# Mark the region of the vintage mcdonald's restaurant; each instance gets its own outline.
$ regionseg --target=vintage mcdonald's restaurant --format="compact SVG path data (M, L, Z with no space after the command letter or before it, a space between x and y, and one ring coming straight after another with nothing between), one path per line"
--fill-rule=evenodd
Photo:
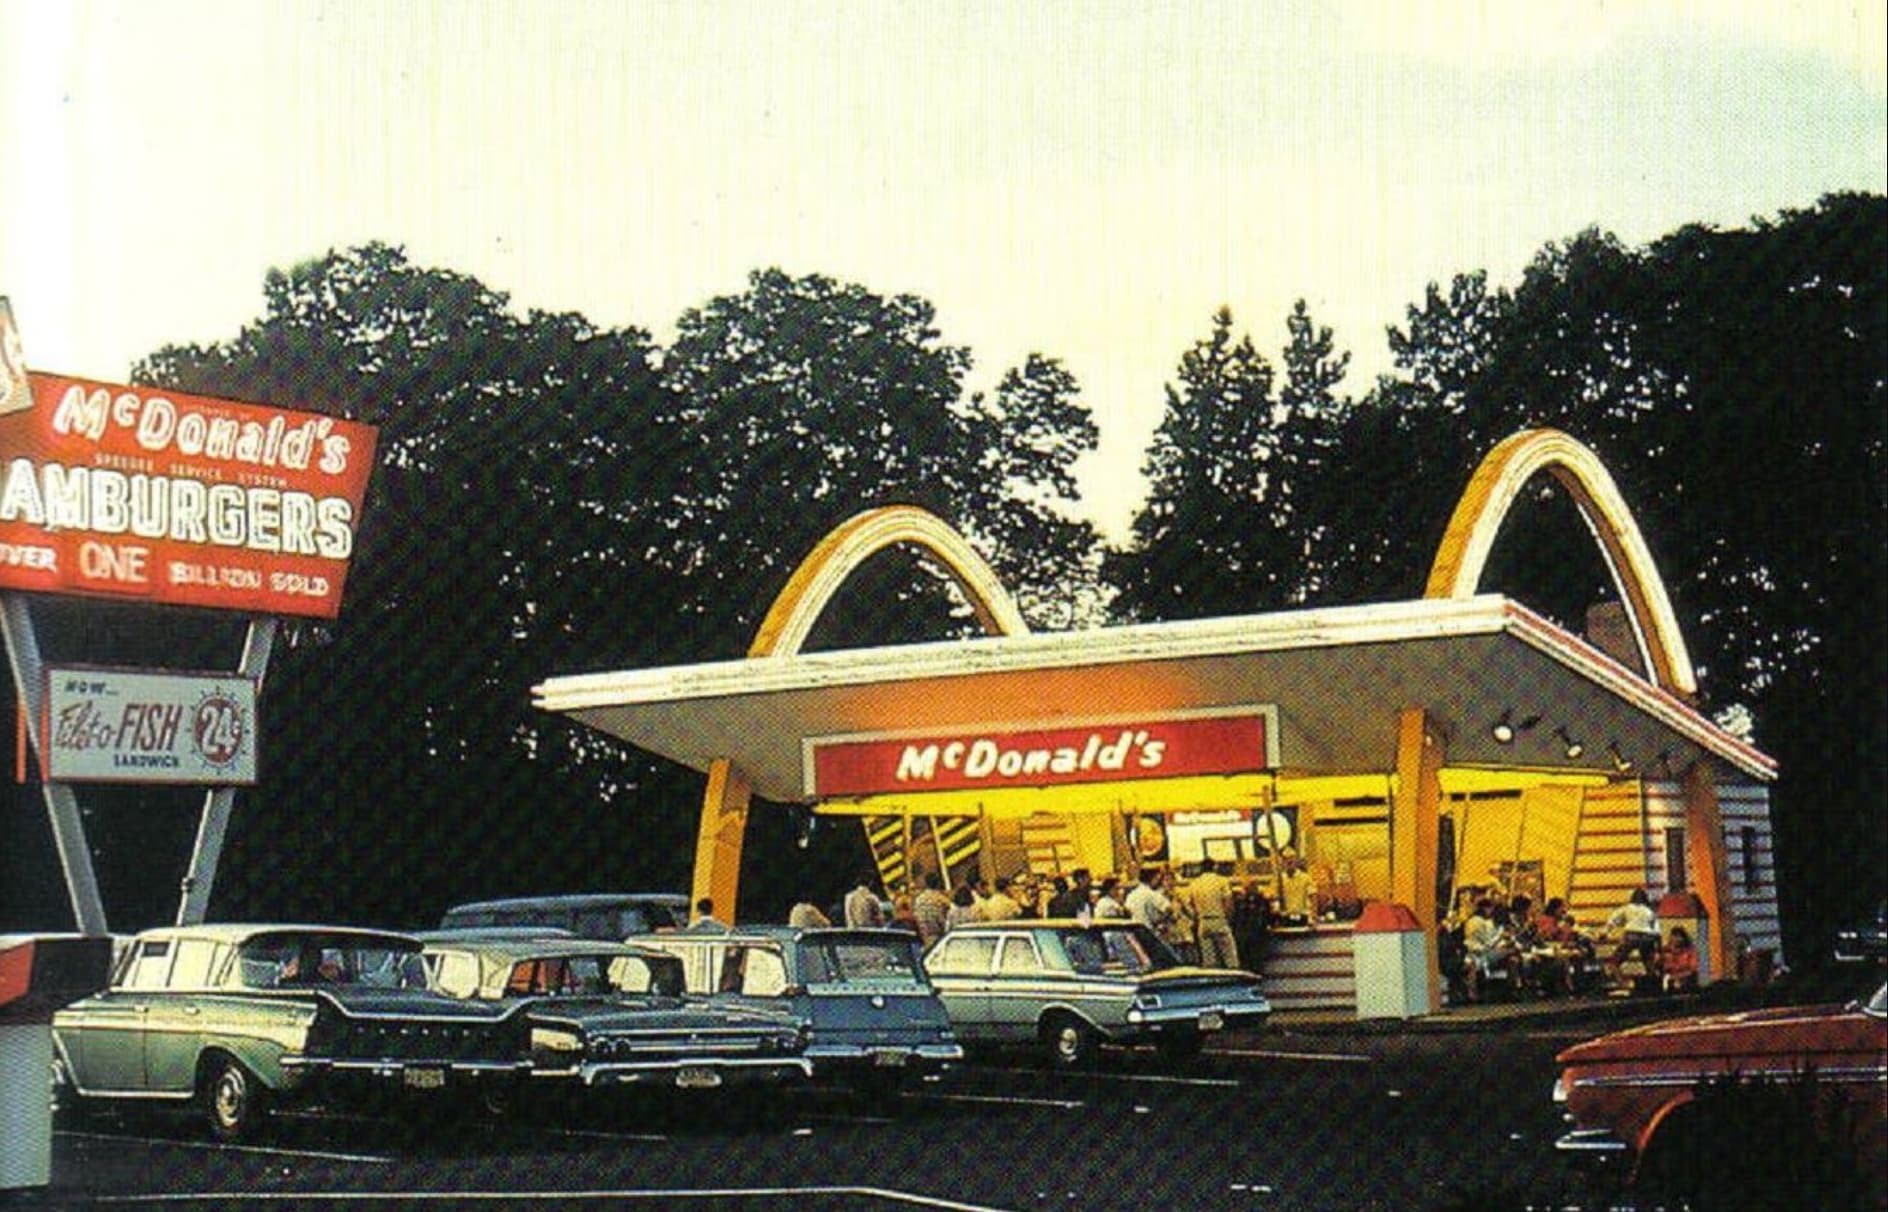
M1283 852L1305 861L1321 894L1315 922L1273 934L1263 967L1268 996L1279 1009L1356 1006L1354 919L1371 901L1405 905L1425 928L1430 1011L1439 1005L1434 926L1452 887L1566 898L1579 921L1598 924L1634 889L1691 893L1709 924L1701 949L1710 973L1730 975L1742 948L1781 953L1768 804L1774 761L1696 710L1693 669L1668 597L1625 501L1593 452L1561 432L1518 433L1491 451L1466 487L1419 600L1052 634L1032 634L988 566L938 518L907 506L868 511L838 528L807 557L771 609L745 660L552 678L536 688L539 705L706 773L693 891L739 913L739 872L751 799L859 818L888 885L919 871L995 876L1230 861L1243 880L1272 881ZM1507 597L1477 592L1500 523L1523 486L1539 473L1552 474L1578 507L1611 570L1619 604L1597 615L1611 630L1576 636ZM973 640L804 654L802 644L822 609L861 563L892 544L918 545L956 579L989 635Z

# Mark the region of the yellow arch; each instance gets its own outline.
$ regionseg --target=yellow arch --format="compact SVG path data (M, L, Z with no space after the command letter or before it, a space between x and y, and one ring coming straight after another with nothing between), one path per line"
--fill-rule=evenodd
M1665 587L1638 526L1612 478L1593 451L1567 434L1549 428L1519 431L1494 447L1477 468L1455 509L1437 553L1425 592L1427 598L1464 598L1475 593L1499 528L1523 487L1538 472L1547 471L1566 489L1598 544L1623 602L1648 679L1689 701L1696 695L1695 672Z
M986 633L1017 635L1030 631L1008 591L987 563L958 532L929 512L913 506L891 506L864 511L836 527L804 558L773 603L748 650L749 658L790 656L801 650L812 628L836 592L865 561L891 545L911 544L931 554L964 592ZM692 900L711 899L723 920L731 920L738 896L739 870L751 793L750 785L727 758L711 763L700 822L692 886Z

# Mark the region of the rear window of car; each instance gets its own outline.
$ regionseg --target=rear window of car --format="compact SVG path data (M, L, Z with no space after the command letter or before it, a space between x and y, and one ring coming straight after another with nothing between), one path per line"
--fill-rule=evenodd
M840 984L860 986L904 986L923 982L915 941L889 940L820 939L801 943L800 974L805 984Z
M1059 931L1059 940L1074 971L1088 975L1111 974L1137 975L1175 966L1178 958L1148 930L1139 926L1078 929Z

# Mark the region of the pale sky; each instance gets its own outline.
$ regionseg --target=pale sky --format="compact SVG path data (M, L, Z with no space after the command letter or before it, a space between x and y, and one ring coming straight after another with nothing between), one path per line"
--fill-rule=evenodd
M0 275L35 367L112 380L164 342L226 340L261 313L264 272L375 238L404 245L415 263L469 272L524 307L579 311L604 326L640 325L666 341L681 310L742 289L753 268L819 273L936 303L944 339L973 349L980 388L1036 350L1066 361L1103 430L1103 451L1082 469L1092 517L1118 536L1141 497L1137 467L1179 358L1223 303L1275 362L1291 301L1302 296L1355 358L1348 388L1359 395L1388 363L1382 333L1430 283L1478 267L1511 284L1540 246L1595 224L1636 245L1693 220L1732 227L1838 190L1888 191L1885 0L1408 2L831 3L759 2L71 2L0 0L0 116L12 168L0 193Z

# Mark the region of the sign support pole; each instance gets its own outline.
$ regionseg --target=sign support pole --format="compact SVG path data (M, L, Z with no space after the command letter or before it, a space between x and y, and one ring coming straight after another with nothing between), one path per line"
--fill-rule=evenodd
M233 805L236 787L219 785L207 792L188 870L182 881L176 925L196 925L204 921ZM248 627L237 675L256 681L259 695L278 629L278 619L269 616L252 619Z
M69 785L52 781L45 777L47 747L45 735L45 670L26 594L0 592L0 615L13 678L25 710L28 733L40 762L40 782L78 931L89 936L108 934L105 914L75 793Z

